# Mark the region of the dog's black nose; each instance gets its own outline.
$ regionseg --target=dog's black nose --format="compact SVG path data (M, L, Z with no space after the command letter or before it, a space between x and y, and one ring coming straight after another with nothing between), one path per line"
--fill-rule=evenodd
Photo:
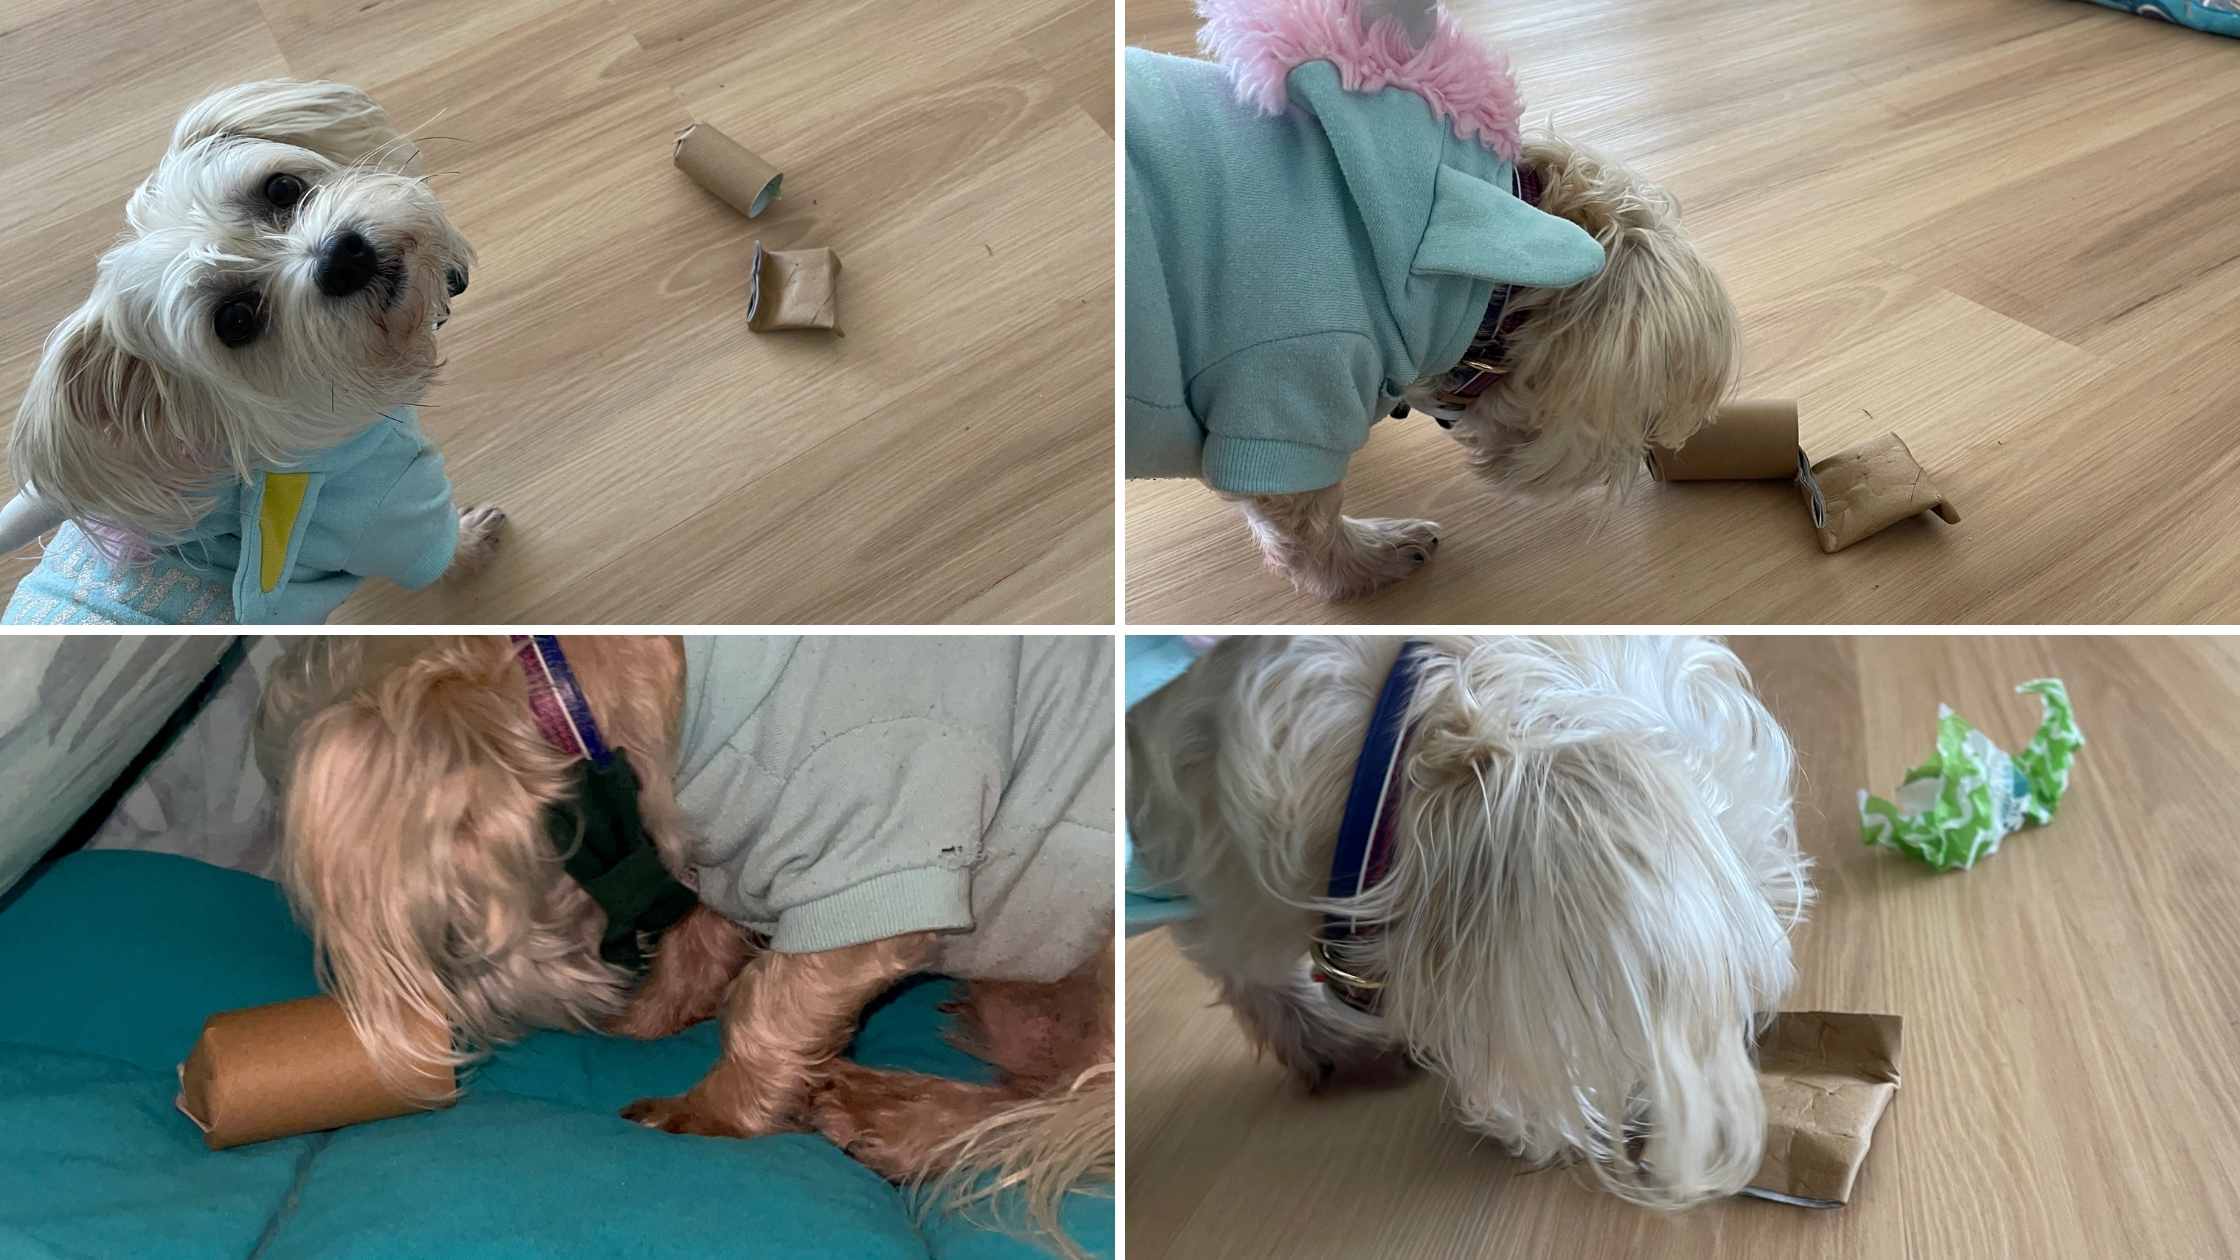
M1435 417L1436 423L1443 429L1451 430L1454 423L1452 419L1444 417Z
M346 297L362 290L373 280L379 265L379 256L370 242L356 230L345 230L327 239L319 249L314 280L321 292L331 297Z
M446 282L449 295L455 297L464 292L468 286L468 273L464 267L453 267L446 270Z

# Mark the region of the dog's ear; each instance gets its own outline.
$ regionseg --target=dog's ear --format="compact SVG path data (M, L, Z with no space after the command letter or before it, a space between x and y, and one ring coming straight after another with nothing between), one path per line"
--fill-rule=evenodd
M158 366L124 348L107 324L101 303L91 299L52 330L22 401L10 439L10 463L17 481L35 486L40 496L76 519L113 523L169 519L194 492L207 471L188 459L173 420L181 405L172 378Z
M23 397L9 441L9 461L19 483L35 487L39 498L83 525L106 525L140 538L167 538L193 527L211 503L211 479L232 464L220 408L204 388L136 352L116 335L105 299L98 291L54 328Z
M50 335L19 414L19 427L48 428L63 424L94 428L116 439L132 431L161 430L168 403L164 378L149 362L126 351L110 331L97 303L90 301L59 323Z
M359 88L325 81L269 80L239 85L213 94L187 111L175 127L170 147L175 151L214 137L239 136L268 140L308 149L341 165L363 164L415 176L420 172L418 147L401 137L384 110Z

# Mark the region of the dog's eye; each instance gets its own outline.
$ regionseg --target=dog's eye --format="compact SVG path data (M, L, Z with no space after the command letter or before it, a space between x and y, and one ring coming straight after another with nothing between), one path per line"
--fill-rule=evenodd
M283 172L270 176L265 183L263 191L266 199L273 206L280 209L289 209L297 205L305 197L306 187L301 179L291 174Z
M258 297L253 292L230 297L220 304L215 313L214 325L217 336L225 346L237 348L246 345L259 335L262 325Z

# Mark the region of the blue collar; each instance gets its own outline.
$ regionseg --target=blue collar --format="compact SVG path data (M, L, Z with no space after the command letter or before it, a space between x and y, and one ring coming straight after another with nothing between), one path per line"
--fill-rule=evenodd
M1389 865L1398 812L1400 757L1407 733L1406 716L1420 677L1424 643L1410 638L1404 644L1376 702L1356 765L1341 823L1328 888L1330 901L1348 900L1377 885ZM1310 948L1318 978L1346 1003L1364 1011L1373 1009L1381 982L1354 974L1345 964L1351 960L1331 956L1363 935L1359 922L1348 915L1326 914L1323 929Z
M557 749L577 759L603 766L612 758L556 636L514 634L510 638L527 684L531 710L542 734Z

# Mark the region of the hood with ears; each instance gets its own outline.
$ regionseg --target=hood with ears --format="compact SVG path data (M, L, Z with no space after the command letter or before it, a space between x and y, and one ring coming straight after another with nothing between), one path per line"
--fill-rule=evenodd
M1419 185L1426 165L1424 112L1461 143L1437 157L1428 222L1411 257L1378 260L1405 273L1464 276L1529 287L1566 287L1598 273L1604 252L1589 234L1565 220L1542 213L1514 195L1514 163L1520 154L1522 102L1506 56L1473 37L1433 0L1201 0L1200 46L1226 70L1240 102L1271 116L1296 108L1316 118L1356 190Z

